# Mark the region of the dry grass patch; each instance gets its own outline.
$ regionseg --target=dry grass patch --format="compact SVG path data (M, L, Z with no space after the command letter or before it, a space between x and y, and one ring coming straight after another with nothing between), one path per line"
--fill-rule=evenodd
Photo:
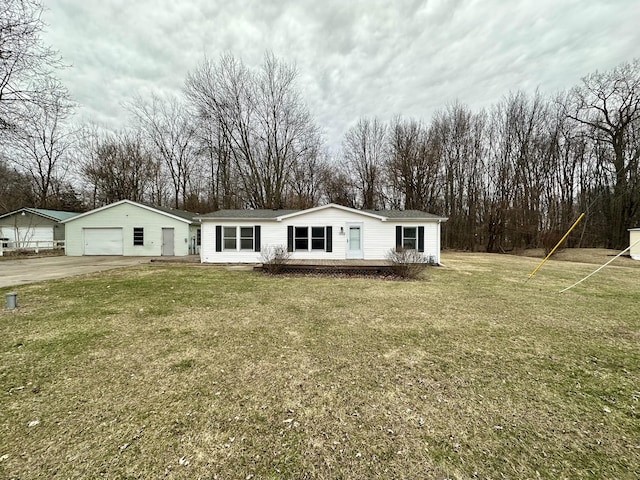
M446 478L634 478L640 476L639 409L640 357L637 351L640 313L636 268L614 267L561 296L557 292L593 270L593 265L553 261L529 282L524 281L538 259L496 255L447 253L442 257L447 268L430 268L427 281L393 282L374 279L288 278L212 268L145 266L19 288L20 310L0 313L0 404L1 426L0 477L13 478Z

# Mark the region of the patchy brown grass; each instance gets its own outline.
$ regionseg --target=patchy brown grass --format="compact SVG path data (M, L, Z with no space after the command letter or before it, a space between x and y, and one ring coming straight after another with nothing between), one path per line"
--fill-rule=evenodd
M398 282L364 279L271 277L251 272L181 266L144 266L18 288L21 308L0 313L0 476L10 478L550 478L637 478L640 474L639 408L640 396L640 306L636 266L612 266L565 294L556 293L595 269L593 264L551 260L532 280L524 282L540 259L500 255L445 253L442 268L430 268L426 281Z
M601 248L570 248L568 249L562 249L557 252L550 258L554 260L602 265L611 260L621 251ZM623 266L635 268L640 268L640 262L631 259L628 253L616 259L610 264L613 266ZM544 249L528 249L520 254L524 256L538 258L541 260L545 257Z

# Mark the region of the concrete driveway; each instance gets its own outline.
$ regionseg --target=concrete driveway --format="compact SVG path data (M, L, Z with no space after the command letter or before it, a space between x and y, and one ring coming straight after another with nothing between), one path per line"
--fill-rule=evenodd
M56 279L107 270L141 264L150 263L151 257L94 256L78 257L56 256L57 257L28 258L0 261L0 287L8 287L47 280Z

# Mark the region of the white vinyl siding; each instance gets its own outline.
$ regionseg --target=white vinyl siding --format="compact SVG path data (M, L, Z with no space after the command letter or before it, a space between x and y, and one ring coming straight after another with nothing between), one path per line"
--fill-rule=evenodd
M353 211L347 211L332 207L298 215L278 221L272 219L264 220L251 219L244 221L215 218L202 220L201 261L205 263L260 263L260 253L240 250L216 252L216 226L249 227L261 224L261 240L260 245L262 249L278 246L287 248L288 226L294 227L294 243L296 235L295 227L307 228L310 235L308 249L296 249L291 254L291 259L325 259L342 260L347 258L347 223L362 224L362 246L364 260L385 260L389 250L396 248L396 226L413 227L423 226L425 231L424 242L424 254L426 258L431 257L437 264L440 260L440 225L437 220L431 221L413 221L409 219L389 219L385 221ZM313 248L313 226L332 226L332 252ZM303 230L299 230L298 238L302 238Z
M180 256L188 255L190 246L194 248L196 241L197 227L177 218L146 208L134 203L120 203L90 212L79 218L75 217L64 223L66 230L66 254L72 256L84 255L83 230L91 228L122 228L123 242L123 250L121 254L127 256L161 256L162 250L162 228L174 229L175 255ZM144 245L134 245L134 228L144 228Z

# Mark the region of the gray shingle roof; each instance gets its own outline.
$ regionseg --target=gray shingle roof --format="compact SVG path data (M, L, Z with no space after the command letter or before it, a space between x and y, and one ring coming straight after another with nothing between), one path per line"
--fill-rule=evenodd
M387 218L394 219L439 219L444 217L433 214L417 210L362 210L364 211L373 214L382 216Z
M302 210L292 210L280 209L276 210L270 209L257 209L253 210L245 209L224 209L218 211L198 216L200 218L240 219L274 219L280 216L299 212Z
M297 213L305 211L303 210L294 210L280 209L276 210L268 209L258 209L254 210L246 209L230 209L226 210L221 210L203 215L199 215L198 218L209 219L242 220L251 220L255 219L266 220L274 220L279 217ZM443 217L425 212L414 210L358 210L366 213L383 217L390 219L403 219L412 220L427 219L432 220L443 219Z

